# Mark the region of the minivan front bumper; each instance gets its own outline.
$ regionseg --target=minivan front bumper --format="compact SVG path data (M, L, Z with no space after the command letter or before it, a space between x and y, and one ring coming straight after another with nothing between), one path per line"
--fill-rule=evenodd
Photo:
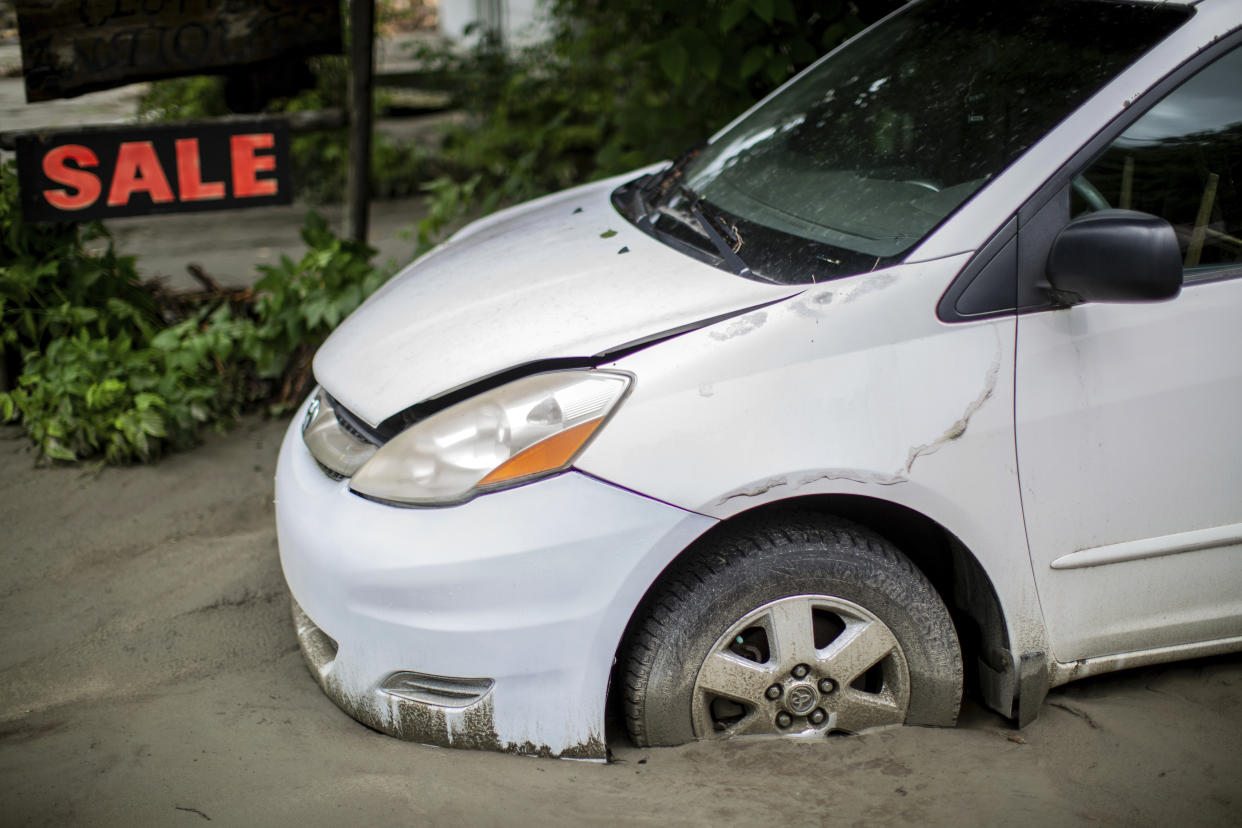
M283 443L276 478L276 511L281 563L294 600L294 616L304 657L317 681L342 709L368 726L397 737L430 744L591 759L605 759L603 722L608 680L616 648L636 604L667 563L716 521L630 492L574 471L449 508L400 508L370 501L348 491L348 480L333 480L322 472L300 439L305 404L290 424Z

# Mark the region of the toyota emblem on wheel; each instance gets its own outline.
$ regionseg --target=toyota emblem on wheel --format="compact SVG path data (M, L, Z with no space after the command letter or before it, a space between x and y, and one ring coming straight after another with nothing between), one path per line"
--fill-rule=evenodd
M796 715L805 715L814 707L817 701L817 693L812 686L805 684L799 684L790 689L787 695L787 706L790 712Z

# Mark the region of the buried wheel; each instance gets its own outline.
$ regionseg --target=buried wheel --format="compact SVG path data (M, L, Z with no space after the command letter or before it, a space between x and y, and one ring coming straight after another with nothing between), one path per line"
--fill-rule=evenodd
M899 724L953 725L960 707L962 671L958 640L944 603L922 573L889 542L854 524L812 515L785 516L746 523L678 564L653 596L630 638L624 681L625 713L630 734L639 745L672 745L700 738L764 735L809 738Z

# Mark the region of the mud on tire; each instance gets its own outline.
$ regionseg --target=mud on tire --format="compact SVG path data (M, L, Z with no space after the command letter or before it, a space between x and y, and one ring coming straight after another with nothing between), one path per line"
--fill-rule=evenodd
M624 710L629 733L638 745L676 745L700 738L766 733L805 738L887 724L954 725L962 693L962 665L957 635L942 599L920 571L888 541L855 524L814 514L771 515L741 523L673 566L647 602L628 639L622 676Z

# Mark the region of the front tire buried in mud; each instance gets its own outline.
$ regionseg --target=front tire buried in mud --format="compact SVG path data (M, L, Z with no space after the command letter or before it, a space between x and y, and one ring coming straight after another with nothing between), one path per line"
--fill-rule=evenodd
M807 739L901 723L953 726L961 703L962 669L958 639L943 601L920 571L890 543L853 523L798 513L748 521L674 565L652 595L629 640L623 687L627 728L638 745L672 745L698 739L765 734Z

